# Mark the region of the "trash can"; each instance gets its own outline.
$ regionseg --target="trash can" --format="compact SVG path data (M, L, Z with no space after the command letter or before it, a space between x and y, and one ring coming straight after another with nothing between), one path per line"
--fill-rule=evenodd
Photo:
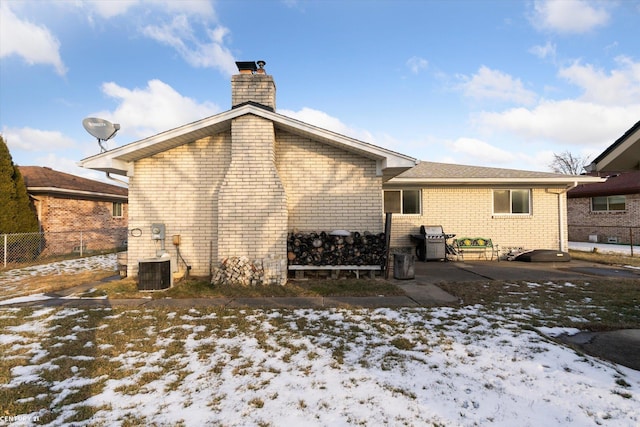
M415 278L414 265L414 260L413 255L407 254L394 254L394 279L404 280L413 279Z

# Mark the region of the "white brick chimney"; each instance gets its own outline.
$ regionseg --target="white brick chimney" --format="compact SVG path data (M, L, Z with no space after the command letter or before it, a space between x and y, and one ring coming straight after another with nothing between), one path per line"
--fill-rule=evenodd
M255 263L262 263L265 268L265 277L269 282L282 284L286 283L288 215L285 191L275 166L275 133L273 122L248 113L233 120L231 130L231 162L219 191L218 208L218 254L220 261L228 257L247 257ZM232 106L236 107L248 103L275 110L275 85L271 76L266 75L263 68L264 62L260 60L261 64L259 71L255 66L248 72L241 67L251 63L237 63L241 73L232 77Z

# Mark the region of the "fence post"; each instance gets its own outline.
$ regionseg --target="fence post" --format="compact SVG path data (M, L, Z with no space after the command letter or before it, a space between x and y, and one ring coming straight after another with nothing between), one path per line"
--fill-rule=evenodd
M4 240L3 244L4 250L3 252L4 256L4 268L8 267L7 266L7 234L4 234Z
M631 227L629 228L630 244L630 254L632 258L634 256L634 252L633 245L634 245L633 238L633 228Z
M81 230L80 235L80 250L79 248L80 257L84 256L83 255L83 233Z

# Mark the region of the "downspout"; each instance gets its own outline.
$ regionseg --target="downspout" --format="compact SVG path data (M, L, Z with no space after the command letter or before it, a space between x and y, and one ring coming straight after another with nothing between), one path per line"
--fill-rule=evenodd
M558 209L559 229L559 233L560 251L567 252L567 248L565 246L563 237L565 232L564 225L563 216L562 211L563 213L562 204L562 195L565 194L572 189L578 186L578 182L574 181L572 184L567 186L563 191L556 193L558 197Z
M107 178L114 181L121 183L128 187L129 183L125 181L111 176L109 172L105 172Z

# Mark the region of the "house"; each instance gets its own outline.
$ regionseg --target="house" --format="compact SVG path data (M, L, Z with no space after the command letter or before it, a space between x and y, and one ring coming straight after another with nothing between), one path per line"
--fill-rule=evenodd
M404 199L408 194L418 200L409 212L405 211L394 217L392 246L406 246L410 243L408 235L415 234L421 224L440 224L446 233L454 233L459 237L479 237L490 238L499 245L502 255L512 250L533 249L550 249L566 251L568 246L566 222L566 192L579 182L596 182L602 179L551 173L436 163L423 161L416 166L388 180L383 186L384 193L401 191Z
M610 146L601 153L590 165L585 168L588 172L616 172L640 170L640 121L638 121Z
M239 73L231 77L232 101L230 110L114 149L82 160L80 166L129 177L129 261L163 255L190 266L193 275L207 275L221 262L230 258L246 257L254 263L253 268L263 268L270 282L285 283L287 276L287 237L290 233L341 230L376 233L384 231L384 212L394 212L391 246L412 246L408 234L417 232L421 224L442 224L448 232L473 235L487 235L508 246L535 248L565 248L567 243L565 196L567 189L579 182L601 181L596 178L420 162L415 158L329 131L276 113L275 83L272 76L266 74L262 62L238 62ZM128 275L136 275L138 266L130 261Z
M586 169L590 174L605 177L607 182L580 185L568 192L568 217L569 239L573 241L586 241L606 243L637 244L640 240L640 120L599 155Z
M632 240L636 245L640 240L640 171L632 171L606 175L607 182L581 185L571 190L568 194L568 208L569 240L574 241L631 244Z
M19 169L24 179L27 191L37 213L41 231L45 233L46 247L43 253L62 254L80 250L77 238L69 239L69 234L83 233L82 250L107 250L125 247L127 239L128 192L126 188L80 177L54 170L48 167L32 166L20 166Z

